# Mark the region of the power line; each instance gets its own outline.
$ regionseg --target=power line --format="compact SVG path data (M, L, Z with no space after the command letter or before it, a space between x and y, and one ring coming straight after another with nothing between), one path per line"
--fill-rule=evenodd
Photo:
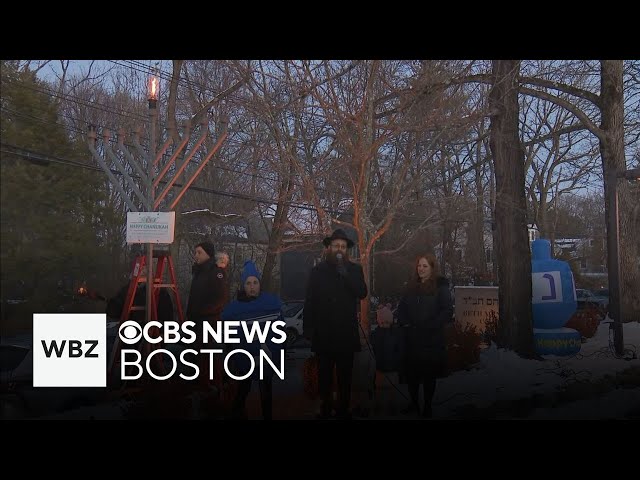
M123 60L128 64L121 63L116 60L109 60L110 62L144 74L156 74L157 72L158 77L169 82L173 80L173 73L168 72L159 68L145 65L138 61L132 60ZM180 77L178 77L177 84L188 87L196 87L196 88L200 94L207 92L211 92L214 96L220 94L221 92L205 86L197 82Z
M72 125L63 124L56 121L52 121L47 119L26 113L22 112L6 107L1 107L1 110L9 114L26 119L35 121L42 124L49 125L54 124L70 130L76 133L80 134L84 134L87 132L84 132L78 128ZM73 118L59 113L56 115L66 118L76 121L77 120Z
M11 115L15 115L26 119L33 120L46 125L55 124L73 131L74 132L81 135L86 135L87 132L75 126L49 120L44 118L35 116L27 113L23 113L13 109L5 107L1 109ZM211 167L237 174L249 176L270 182L278 182L278 178L272 178L253 173L248 172L227 167L221 165L211 164ZM237 162L241 167L254 169L259 171L270 172L263 167L255 167L245 163ZM57 114L76 123L85 123L77 118L62 114ZM297 187L302 188L302 185L294 182ZM163 156L165 159L171 155L165 154ZM106 128L100 125L96 125L97 127ZM322 191L322 189L317 189L318 191Z
M0 142L0 146L8 148L11 150L0 149L0 152L15 155L41 165L50 162L64 165L77 167L106 174L102 168L96 166L59 157L45 154L2 142ZM191 190L225 197L251 201L270 206L281 203L292 208L316 212L318 211L316 207L289 201L283 201L233 192L227 192L209 188L190 185L187 190ZM335 210L327 207L322 209L327 213L336 216L342 215L346 212ZM123 176L119 170L109 169L114 175ZM171 188L180 188L184 185L176 181ZM130 177L136 180L140 180L140 176L129 173ZM158 183L163 184L169 183L163 180ZM468 213L476 209L474 207L467 212Z
M106 174L101 168L84 163L36 152L12 145L0 142L0 146L6 147L13 150L8 150L2 149L0 152L19 156L28 160L35 161L41 164L49 162L78 167L94 171L98 171ZM261 204L272 205L280 203L280 201L271 199L232 192L225 192L209 188L192 186L187 188L190 190L226 197L252 201ZM290 202L281 202L290 207L317 212L316 207ZM338 215L344 213L328 209L323 209L328 213ZM184 185L175 181L171 188L180 188ZM122 173L118 170L109 169L113 174L122 176ZM133 179L140 179L138 175L130 174ZM169 182L160 180L159 184L165 184Z
M86 131L82 130L77 127L57 122L53 122L47 119L35 116L30 114L19 112L10 108L2 107L2 109L11 115L15 115L27 119L33 120L46 125L51 125L52 123L71 130L81 135L86 135ZM238 174L247 175L267 181L273 182L278 180L275 178L270 178L222 166L216 165L212 165L216 168ZM59 114L58 115L76 122L80 122L79 119L67 115ZM240 165L246 168L252 167L250 165L241 163ZM164 153L163 157L169 157L170 155ZM100 125L96 125L97 127L106 128ZM261 168L256 168L259 170L265 170Z
M68 99L70 101L76 101L77 104L88 106L107 113L113 113L130 118L147 119L142 116L137 114L130 115L106 108L98 108L92 105L88 104L82 99L74 95L66 94L62 97L54 93L51 89L41 90L34 87L29 87L25 85L19 84L25 88L31 89L43 93L48 94L53 97ZM141 65L145 70L139 68L129 67L135 70L144 73L155 71L162 72L166 79L172 78L169 73L144 65L139 62L132 61L128 61L133 65L137 64ZM263 180L272 182L278 180L231 169L213 164L214 168L218 168L245 175L250 175ZM185 80L186 84L190 86L197 86L204 90L203 86L190 81ZM595 185L591 179L580 188L591 187ZM248 164L243 164L244 168L249 168ZM302 185L296 184L294 184L302 189ZM110 62L118 64L115 60ZM77 123L80 120L74 119ZM317 187L316 191L321 191ZM73 117L65 116L71 119ZM457 177L461 179L458 174ZM258 168L256 167L249 167L252 168ZM215 91L209 90L215 93ZM259 170L263 170L261 167Z
M86 135L87 132L75 126L66 124L35 116L27 113L23 113L13 109L3 107L7 113L19 116L33 120L43 124L48 125L52 123L69 129L80 135ZM244 175L270 182L278 182L279 178L273 178L245 171L235 169L212 163L206 168L215 168L237 174ZM241 167L258 171L267 172L268 175L273 172L263 167L254 166L246 163L236 162ZM75 123L88 123L75 117L59 113L56 115L66 118ZM316 192L326 192L326 188L314 187ZM302 185L293 181L295 186L301 189L306 188ZM96 125L97 127L113 129L100 125ZM165 154L163 156L165 159L171 155Z
M253 173L237 170L219 165L212 164L213 168L217 168L241 175L249 175L255 178L259 178L266 181L271 182L279 181L277 179L266 177ZM64 98L74 101L73 99L77 99L77 103L81 105L87 105L87 103L80 100L76 96L70 95L66 95L62 97L53 93L51 90L47 91L35 88L24 86L26 88L38 91L49 95L53 97ZM252 168L255 170L265 170L262 168L255 167L245 164L243 164L244 168ZM69 126L67 127L81 133L85 133L75 127ZM97 109L106 112L113 112L113 110L99 109ZM595 185L592 183L586 183L583 187ZM133 118L132 116L116 112L121 115ZM77 122L78 120L68 116L64 116ZM459 174L455 176L461 181L463 181ZM315 191L321 191L323 190L317 187L316 186ZM294 182L297 187L302 187L302 186ZM149 70L153 70L153 67L149 67ZM139 118L144 118L141 116L135 115Z
M131 112L124 112L113 109L104 104L88 100L83 99L77 96L69 94L59 93L48 87L39 88L34 86L30 86L23 82L16 82L15 85L22 88L44 94L58 99L72 101L77 104L91 108L105 113L109 113L137 120L142 120L146 122L148 120L145 116Z

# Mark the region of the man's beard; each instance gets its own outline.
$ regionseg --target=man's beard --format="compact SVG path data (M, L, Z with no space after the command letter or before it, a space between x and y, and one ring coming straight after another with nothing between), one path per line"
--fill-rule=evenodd
M337 263L337 254L342 252L336 252L334 253L333 251L329 250L326 257L327 261L332 264L336 265ZM345 262L349 260L348 252L343 252L342 255L343 262Z

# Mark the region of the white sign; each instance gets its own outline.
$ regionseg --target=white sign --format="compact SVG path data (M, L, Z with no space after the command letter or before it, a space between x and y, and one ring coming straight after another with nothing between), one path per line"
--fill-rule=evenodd
M559 271L551 271L547 272L540 272L532 273L532 304L543 303L559 303L563 302L562 287L561 277Z
M470 324L476 327L478 332L484 332L486 326L486 322L494 317L497 319L499 314L498 291L498 287L494 286L455 286L455 322L463 326Z
M126 231L127 239L127 243L147 243L170 244L174 242L175 218L175 212L127 212L127 227Z

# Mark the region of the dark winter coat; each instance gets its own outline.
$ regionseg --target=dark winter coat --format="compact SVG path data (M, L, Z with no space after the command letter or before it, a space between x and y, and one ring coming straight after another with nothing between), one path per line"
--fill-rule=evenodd
M192 270L193 274L189 296L187 310L187 320L198 322L206 321L213 322L220 320L220 314L229 299L229 294L225 270L217 266L214 257L201 264L197 264L193 265Z
M434 293L429 294L413 290L406 293L403 297L398 308L398 325L405 328L405 345L407 366L417 367L421 370L426 368L436 371L438 375L442 374L446 364L446 350L445 325L452 321L453 309L448 280L443 277L439 277L436 282L436 289Z
M328 352L337 353L357 352L361 350L358 320L358 306L359 300L364 299L368 293L361 265L348 261L344 263L347 273L346 278L339 274L335 265L324 261L312 268L308 282L303 315L304 335L312 340L311 350L318 353Z

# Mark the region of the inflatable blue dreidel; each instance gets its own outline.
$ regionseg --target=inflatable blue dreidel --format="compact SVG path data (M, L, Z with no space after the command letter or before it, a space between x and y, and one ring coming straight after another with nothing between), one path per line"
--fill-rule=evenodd
M538 329L534 328L533 331L535 350L539 355L548 355L567 356L577 354L580 350L582 341L580 332L576 330L568 328L548 329Z
M576 310L577 304L573 275L568 262L551 258L551 246L549 241L545 239L540 239L532 242L532 303L533 323L534 329L558 329L564 327Z

